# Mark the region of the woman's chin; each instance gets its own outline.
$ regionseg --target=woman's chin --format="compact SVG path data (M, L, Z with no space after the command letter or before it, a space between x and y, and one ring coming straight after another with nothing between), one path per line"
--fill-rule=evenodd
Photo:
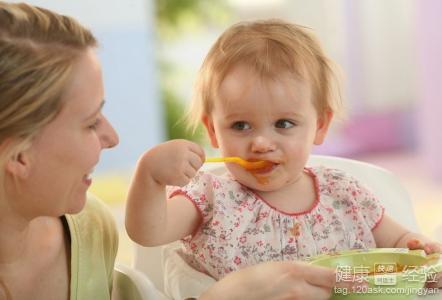
M80 198L75 200L75 202L71 204L66 213L69 214L76 214L82 211L86 203L87 199L86 195L85 195Z

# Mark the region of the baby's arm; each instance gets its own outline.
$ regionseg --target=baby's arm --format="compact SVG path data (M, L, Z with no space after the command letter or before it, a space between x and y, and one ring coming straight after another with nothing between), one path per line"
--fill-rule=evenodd
M389 217L384 215L383 219L377 227L373 231L375 238L378 247L395 247L399 248L422 249L428 254L437 253L442 253L442 246L440 243L433 241L421 234L412 232L409 231ZM427 283L427 287L438 288L442 288L442 273L436 274L436 282L428 281Z
M168 243L184 237L192 233L200 222L200 216L195 206L183 196L176 196L171 199L167 200L166 185L185 186L195 175L204 162L204 150L198 145L185 140L174 140L159 145L144 153L138 162L134 177L129 188L126 211L126 229L131 239L144 246L154 246Z
M421 234L410 231L401 225L385 214L384 214L383 218L376 228L373 231L377 247L384 248L402 248L421 249L425 250L427 254L442 251L441 245L433 241Z

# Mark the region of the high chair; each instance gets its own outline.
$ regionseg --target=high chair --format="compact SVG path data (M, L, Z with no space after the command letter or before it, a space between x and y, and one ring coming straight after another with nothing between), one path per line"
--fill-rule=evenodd
M130 267L125 265L120 264L115 266L114 270L112 296L112 300L166 300L170 298L168 298L158 290L145 274Z
M316 166L321 165L342 170L358 179L371 190L378 197L379 201L383 204L388 215L412 231L419 231L413 211L411 200L408 194L395 175L387 170L372 164L350 159L329 156L315 155L312 154L306 166ZM188 292L184 294L176 294L172 295L174 299L184 299L197 296L215 281L211 278L198 272L187 266L181 258L172 251L176 247L177 243L170 245L155 247L143 247L135 244L135 252L134 267L147 276L159 292L164 290L163 270L166 268L168 272L172 272L176 278L173 282L169 282L169 285L185 285ZM217 168L204 167L209 171L220 174L226 171L225 166L217 166ZM186 282L182 284L180 278L186 277Z

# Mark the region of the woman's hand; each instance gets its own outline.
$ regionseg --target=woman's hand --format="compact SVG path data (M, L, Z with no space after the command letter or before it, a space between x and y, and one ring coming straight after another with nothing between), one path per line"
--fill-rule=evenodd
M333 291L333 287L337 285L336 280L335 270L333 269L314 266L299 262L267 262L240 270L230 274L215 284L198 299L201 300L212 299L237 300L282 300L286 299L295 300L299 299L306 300L316 300L329 299ZM344 282L346 283L339 283L340 287L345 287L350 290L355 283Z
M151 176L154 181L161 185L185 186L196 174L196 173L201 167L205 159L205 154L203 148L199 145L189 141L181 139L182 140L173 140L157 145L144 154L141 160L140 164L144 165L146 169L148 169Z

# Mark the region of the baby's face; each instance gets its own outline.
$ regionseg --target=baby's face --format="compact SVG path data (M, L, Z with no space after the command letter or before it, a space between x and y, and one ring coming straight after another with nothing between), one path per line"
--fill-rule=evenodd
M215 100L214 107L206 125L213 146L219 147L222 156L238 156L247 160L267 160L273 163L272 167L264 169L257 173L251 173L236 164L228 164L227 168L239 182L255 190L262 191L273 191L284 187L298 180L303 172L304 167L314 144L321 144L328 127L329 120L318 119L317 113L312 101L312 92L309 83L294 78L288 74L283 74L276 79L262 79L246 66L237 66L226 77L219 88L219 98Z

